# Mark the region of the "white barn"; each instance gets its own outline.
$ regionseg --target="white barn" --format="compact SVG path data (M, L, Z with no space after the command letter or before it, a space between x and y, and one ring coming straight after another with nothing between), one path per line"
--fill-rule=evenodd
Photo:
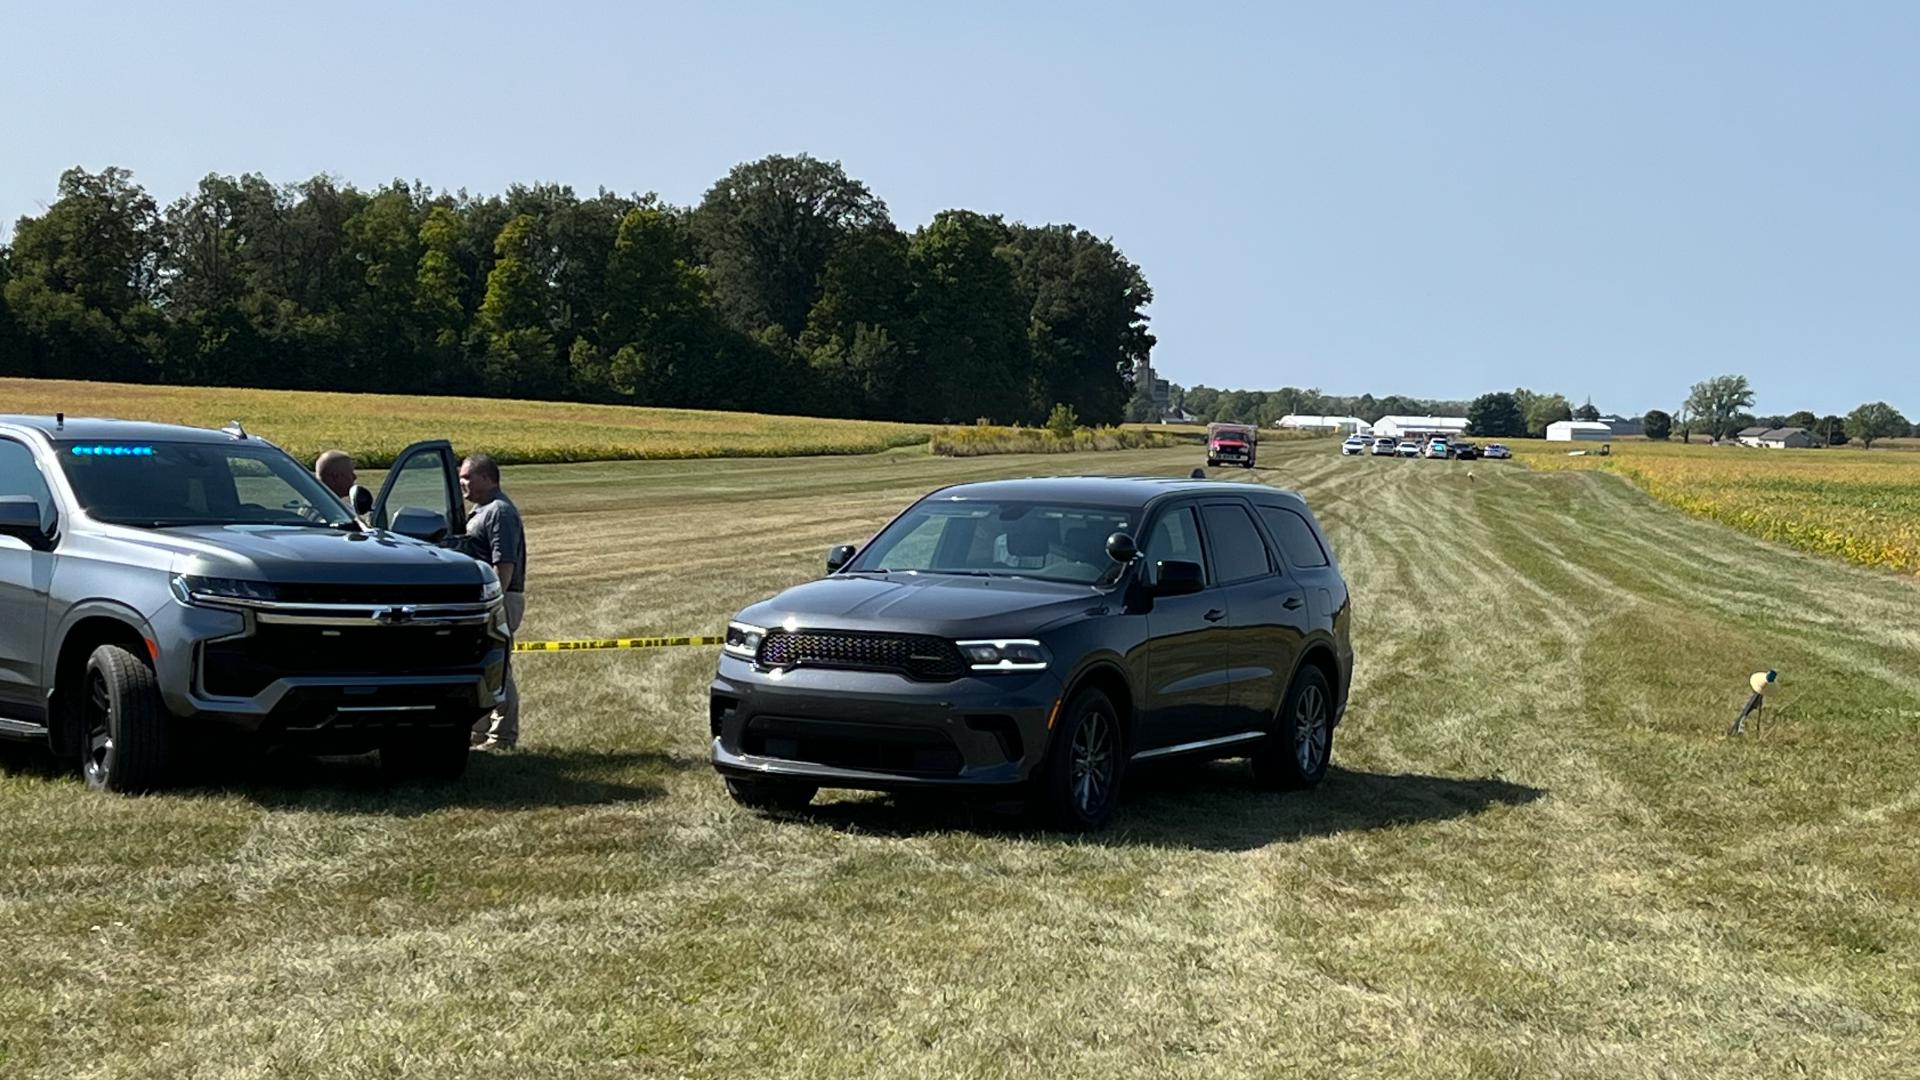
M1377 436L1404 439L1419 439L1440 436L1452 437L1465 434L1469 421L1463 417L1406 416L1388 415L1373 424L1372 433Z
M1357 416L1345 416L1288 414L1273 423L1276 428L1321 432L1330 432L1346 435L1358 434L1365 435L1372 433L1374 426Z
M1546 430L1546 440L1551 441L1567 442L1578 441L1590 441L1605 442L1615 437L1614 430L1609 424L1597 421L1586 421L1568 420L1551 423Z

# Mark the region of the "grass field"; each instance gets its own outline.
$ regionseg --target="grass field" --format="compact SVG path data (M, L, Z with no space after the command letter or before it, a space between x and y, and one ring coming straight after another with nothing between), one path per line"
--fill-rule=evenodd
M0 378L0 412L102 416L218 428L235 419L306 461L331 448L347 449L365 466L384 467L407 444L427 438L449 438L461 452L488 451L504 464L724 457L757 457L871 453L897 447L926 445L933 429L916 425L701 411L484 399L173 387Z
M1520 439L1509 444L1531 467L1546 469L1605 469L1628 477L1659 501L1772 540L1865 565L1909 573L1920 573L1920 456L1883 450L1764 451L1755 449L1637 440L1614 442L1610 456L1569 457L1569 444Z
M1236 762L1137 778L1111 831L1087 839L1032 833L984 812L837 792L800 819L764 819L733 808L703 759L709 650L523 657L526 738L518 754L481 759L455 788L380 789L366 763L281 763L265 778L142 800L98 798L19 753L0 772L0 1077L1251 1076L1898 1077L1920 1075L1920 623L1920 582L1790 550L1662 507L1615 475L1340 457L1330 441L1267 446L1253 480L1303 490L1328 526L1356 596L1357 681L1328 782L1314 794L1265 794ZM1080 469L1185 473L1191 448L1087 456L654 462L511 469L507 479L532 529L530 638L715 630L739 605L814 574L828 545L864 536L918 493L954 480ZM1747 673L1771 666L1784 680L1756 736L1727 739Z

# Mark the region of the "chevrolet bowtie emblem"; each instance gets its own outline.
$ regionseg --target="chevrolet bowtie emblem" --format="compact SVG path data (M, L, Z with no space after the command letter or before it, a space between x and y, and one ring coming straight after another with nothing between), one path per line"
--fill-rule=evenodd
M413 606L377 608L373 614L374 621L384 624L393 625L413 622L417 613L417 608Z

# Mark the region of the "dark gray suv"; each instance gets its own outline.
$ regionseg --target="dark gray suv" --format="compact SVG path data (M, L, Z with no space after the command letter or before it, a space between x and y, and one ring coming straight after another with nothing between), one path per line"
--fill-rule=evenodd
M463 525L454 456L445 442L420 443L401 453L364 523L289 455L236 426L223 431L101 420L0 416L0 735L46 741L56 753L79 762L90 785L115 791L159 788L174 778L184 744L196 737L290 742L322 754L381 751L383 765L399 775L451 779L466 767L469 726L499 700L508 640L499 584L491 567L441 545Z
M1094 477L965 484L926 495L860 548L841 547L828 554L828 576L752 605L732 621L709 697L713 761L736 801L755 807L801 807L823 786L886 790L945 787L1023 794L1066 829L1098 828L1109 818L1128 765L1173 757L1251 756L1257 777L1277 787L1311 787L1324 776L1351 680L1350 599L1332 549L1302 497L1262 486L1187 480Z

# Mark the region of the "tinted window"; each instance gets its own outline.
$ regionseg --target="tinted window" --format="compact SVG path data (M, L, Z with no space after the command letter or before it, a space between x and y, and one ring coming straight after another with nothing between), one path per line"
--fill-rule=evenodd
M1230 583L1267 575L1273 571L1268 551L1249 513L1242 506L1231 504L1210 504L1203 510L1217 581Z
M40 507L42 527L50 527L53 522L53 505L51 493L33 458L32 453L24 444L0 438L0 496L31 496Z
M158 443L66 443L57 445L59 460L80 503L97 520L140 526L252 524L341 525L353 520L342 504L309 473L277 449L256 444Z
M953 501L935 500L914 507L886 529L848 569L856 572L882 570L998 576L1019 576L1068 582L1095 583L1118 569L1106 551L1107 536L1128 530L1130 514L1120 509L1020 502Z
M1274 507L1261 507L1261 513L1275 539L1281 546L1289 563L1300 568L1316 568L1330 565L1328 557L1313 529L1305 519L1293 511Z
M1180 507L1161 515L1151 533L1144 549L1144 559L1150 575L1161 561L1180 561L1200 564L1204 569L1205 563L1192 508Z

